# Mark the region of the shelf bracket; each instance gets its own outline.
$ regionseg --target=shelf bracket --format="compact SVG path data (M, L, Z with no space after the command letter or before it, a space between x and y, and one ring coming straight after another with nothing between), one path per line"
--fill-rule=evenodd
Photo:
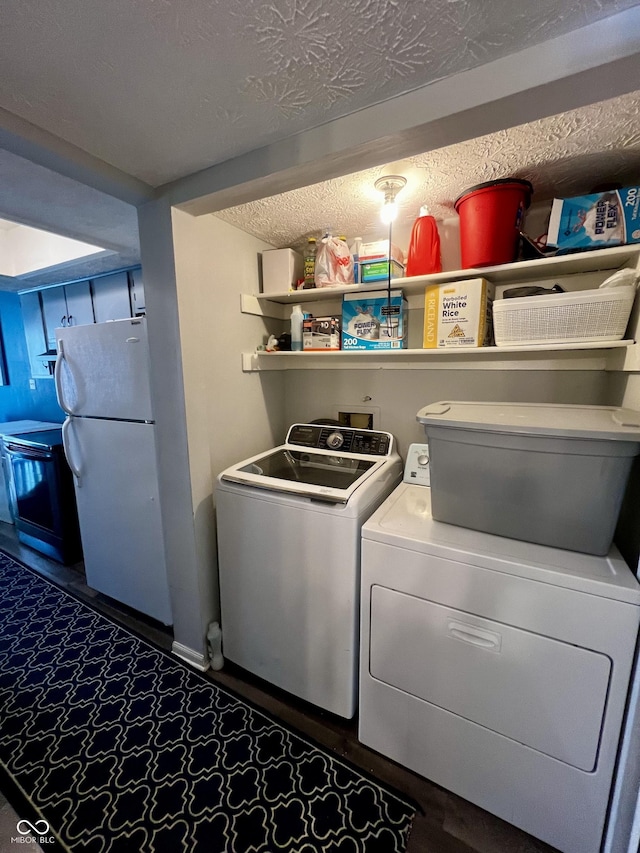
M275 302L259 300L255 295L249 294L241 294L241 313L248 314L268 318L283 320L289 317L290 311L289 307Z
M248 373L260 371L260 367L255 352L242 352L242 370L244 373Z
M636 342L624 349L620 349L611 351L608 356L606 370L609 371L619 371L629 373L640 372L640 344Z

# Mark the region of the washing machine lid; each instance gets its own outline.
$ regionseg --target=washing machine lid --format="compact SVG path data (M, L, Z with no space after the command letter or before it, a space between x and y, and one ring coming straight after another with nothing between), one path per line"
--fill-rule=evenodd
M398 458L393 447L393 438L389 433L321 425L294 424L289 430L286 443L267 452L254 456L227 469L221 473L219 480L335 503L346 504L358 488L390 461L397 462Z
M605 558L515 540L435 521L431 515L431 491L429 487L401 483L362 527L363 538L497 571L640 606L640 584L614 546Z

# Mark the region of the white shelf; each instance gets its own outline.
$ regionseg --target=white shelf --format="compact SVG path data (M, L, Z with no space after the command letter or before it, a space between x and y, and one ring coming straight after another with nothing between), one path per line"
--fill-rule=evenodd
M589 272L616 270L632 263L637 265L640 254L640 245L636 244L554 257L481 268L450 271L424 276L392 279L391 286L395 289L402 289L405 294L423 293L426 285L482 277L495 284L518 283ZM292 304L335 298L356 291L377 291L386 290L388 282L376 282L356 286L350 285L268 294L257 294L254 298L261 302Z
M242 353L242 370L248 372L312 369L392 369L569 370L584 370L640 372L640 346L631 340L584 343L456 349L419 349L360 351L253 353ZM612 271L625 267L638 268L640 260L640 245L631 245L476 269L449 271L432 275L391 280L392 289L401 289L406 296L422 297L426 285L483 277L495 284L509 284L537 281L601 271ZM292 304L341 298L343 294L358 291L384 291L388 285L385 281L357 286L343 286L275 294L241 295L241 310L246 313L286 320Z
M280 352L242 353L242 368L244 372L254 372L311 369L455 369L586 370L640 370L640 347L631 340L613 341L521 347L487 347L463 349L412 349L379 351Z

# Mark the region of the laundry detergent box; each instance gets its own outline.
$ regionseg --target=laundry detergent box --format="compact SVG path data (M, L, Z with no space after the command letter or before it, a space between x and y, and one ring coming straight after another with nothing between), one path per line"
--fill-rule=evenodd
M404 266L404 256L402 251L396 244L390 243L387 238L382 240L362 243L360 247L359 258L360 262L387 261L391 259Z
M482 277L437 285L427 286L425 294L425 304L423 348L454 348L487 346L492 344L492 305L495 287Z
M406 348L407 302L401 290L392 290L389 298L387 291L350 293L343 296L342 328L342 350L385 350Z
M336 315L321 317L306 317L303 321L303 350L308 351L319 351L340 350L341 346L341 317Z
M640 187L630 187L622 189L564 199L554 199L552 206L547 237L547 245L563 250L574 251L607 247L640 242Z

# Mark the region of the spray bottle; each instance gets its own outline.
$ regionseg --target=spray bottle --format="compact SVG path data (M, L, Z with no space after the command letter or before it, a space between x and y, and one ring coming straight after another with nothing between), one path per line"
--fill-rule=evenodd
M427 206L423 206L420 210L420 214L413 226L410 239L405 273L407 277L425 275L442 271L440 239L435 218L429 215Z

